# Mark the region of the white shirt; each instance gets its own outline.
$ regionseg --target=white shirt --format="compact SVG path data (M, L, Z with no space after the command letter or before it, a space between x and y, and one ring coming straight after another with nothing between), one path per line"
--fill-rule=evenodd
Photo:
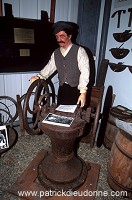
M80 91L80 93L82 93L86 92L87 88L87 84L89 83L89 77L90 73L89 60L88 56L84 48L80 47L79 46L77 58L78 63L78 67L80 71L79 83L78 88ZM50 76L57 70L54 57L54 52L53 52L49 61L47 64L40 72L37 76L38 76L43 79L47 79ZM60 47L60 50L63 56L65 57L71 48L73 44L70 44L67 49L65 49L62 47Z

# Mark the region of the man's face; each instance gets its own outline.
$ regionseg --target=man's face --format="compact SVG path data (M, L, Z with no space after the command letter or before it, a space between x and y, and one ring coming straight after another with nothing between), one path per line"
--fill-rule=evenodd
M71 35L67 35L65 31L61 31L59 32L55 35L56 37L56 39L60 47L62 47L67 48L71 42Z

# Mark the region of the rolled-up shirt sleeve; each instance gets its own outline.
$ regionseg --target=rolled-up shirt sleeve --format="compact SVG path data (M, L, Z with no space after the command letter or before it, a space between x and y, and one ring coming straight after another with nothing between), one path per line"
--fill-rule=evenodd
M87 90L88 89L87 86L89 82L90 70L89 62L89 58L84 48L80 47L79 48L77 57L78 61L78 66L81 74L80 75L78 88L80 91L80 93L85 93Z
M57 69L56 68L54 56L54 54L53 52L49 61L46 65L39 73L39 74L36 75L42 79L46 79L45 80L51 76Z

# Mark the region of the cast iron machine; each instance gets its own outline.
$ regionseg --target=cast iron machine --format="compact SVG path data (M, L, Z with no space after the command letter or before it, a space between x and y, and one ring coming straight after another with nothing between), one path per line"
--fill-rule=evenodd
M26 129L27 133L32 135L41 134L42 132L38 126L38 125L40 121L39 117L38 117L40 113L42 108L45 104L49 106L54 103L55 103L55 91L54 86L51 80L50 79L48 80L38 80L31 84L26 94L21 97L17 94L17 108L20 124L20 128L21 136L22 134L23 136ZM104 87L102 86L100 87L92 86L91 90L88 91L88 98L87 107L85 108L91 107L90 122L86 129L84 136L82 136L83 141L87 143L90 143L90 146L93 147L95 142L96 133L98 125L101 108ZM84 112L83 113L87 110L86 109L82 111Z
M51 141L52 149L48 154L44 156L44 158L38 165L38 178L41 183L46 189L59 190L63 189L64 190L74 190L80 187L85 181L87 177L88 172L90 169L90 164L86 164L76 153L76 147L77 149L76 143L78 139L82 136L85 128L86 123L89 123L90 119L91 112L91 108L89 107L85 110L79 107L77 107L74 113L69 113L61 112L56 110L56 104L52 102L50 103L50 94L48 85L46 81L39 79L32 83L29 88L25 97L23 109L23 123L25 128L29 134L38 134L42 132L47 135L48 135ZM46 117L48 113L52 113L74 118L72 125L69 127L67 127L49 124L45 124L41 121ZM27 116L27 111L36 116L32 127L28 125ZM34 98L34 106L32 111L29 105L29 100L32 94L33 92ZM34 91L35 87L37 89ZM52 95L52 100L54 99Z

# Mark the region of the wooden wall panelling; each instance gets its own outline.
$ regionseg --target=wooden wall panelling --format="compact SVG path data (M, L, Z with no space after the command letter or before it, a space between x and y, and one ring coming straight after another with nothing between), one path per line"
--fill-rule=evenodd
M0 75L0 96L5 96L5 88L4 79L4 75ZM6 103L5 99L0 99L0 109L5 109L5 105L4 107L3 102L5 104ZM0 110L0 120L3 121L3 116L5 120L6 117L7 119L6 113L5 113Z
M69 2L68 15L68 21L72 21L76 23L77 21L78 14L78 10L79 0L70 0Z
M57 21L61 21L68 20L68 14L67 16L68 10L68 4L69 0L63 1L65 0L56 0L56 4L55 17L55 23Z
M0 96L4 96L5 95L5 91L4 80L4 75L0 74Z
M26 93L30 85L30 81L29 81L31 77L37 74L38 73L32 73L28 72L30 73L25 73L21 75L22 85L21 89L22 95Z
M41 10L49 12L48 13L49 18L50 16L50 12L51 0L46 1L48 0L38 0L38 9L37 7L38 11L38 19L41 19Z
M28 18L41 19L41 10L44 10L48 12L48 13L50 17L50 10L51 0L27 0L29 1L25 0L2 0L2 5L3 17L5 14L4 7L4 3L8 3L12 5L13 11L13 16L15 17Z
M11 74L7 74L5 75L4 76L4 83L5 91L5 95L11 97L15 100L16 100L16 94L20 94L21 96L21 74L14 74L16 75ZM6 105L10 107L10 111L12 115L14 115L16 111L14 106L9 103L11 102L7 102Z
M26 94L28 89L29 89L30 85L30 81L29 81L31 77L36 75L38 73L25 73L27 74L22 74L21 78L22 82L22 86L21 91L22 91L22 95ZM33 100L34 100L33 96L32 96L29 102L30 108L34 107L33 106ZM30 117L32 116L28 113L27 116ZM24 101L20 102L22 103L22 108L23 106Z
M21 74L14 74L16 75L12 74L6 74L5 76L4 74L5 86L5 91L6 95L7 95L15 99L16 99L16 94L20 94L21 96L21 89L22 85L21 80Z
M25 0L20 0L20 17L28 18L33 19L37 19L38 14L37 11L38 11L37 8L37 0L27 0L29 1Z
M77 22L76 17L77 19L78 9L78 0L56 0L56 4L55 17L55 22L58 21L64 20L65 21L70 21ZM74 7L74 8L71 13L71 5ZM73 11L74 9L74 13Z

